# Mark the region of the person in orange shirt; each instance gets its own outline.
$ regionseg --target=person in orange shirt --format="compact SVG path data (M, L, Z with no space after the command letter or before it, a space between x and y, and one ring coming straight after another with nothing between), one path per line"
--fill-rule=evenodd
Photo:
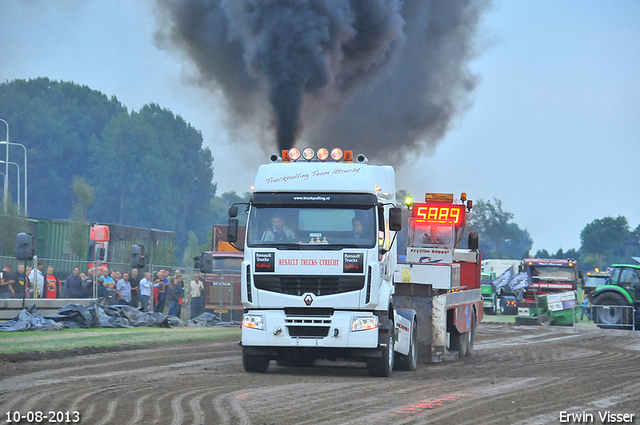
M60 282L58 278L53 275L53 267L48 265L45 280L45 298L58 298L60 291Z

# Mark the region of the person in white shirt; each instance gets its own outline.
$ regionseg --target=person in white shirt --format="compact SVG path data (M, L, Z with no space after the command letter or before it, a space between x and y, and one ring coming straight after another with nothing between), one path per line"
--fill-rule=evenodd
M189 286L189 296L191 308L191 312L190 319L198 316L204 312L204 287L203 283L200 279L199 274L194 274Z
M148 312L149 308L151 296L151 288L153 284L149 277L151 276L150 272L145 272L143 279L141 279L139 283L140 291L140 301L143 312Z
M38 260L37 264L37 268L32 270L29 274L28 279L29 277L29 281L32 285L36 285L34 290L33 288L31 298L36 296L35 292L37 292L37 297L42 299L43 295L44 287L44 276L42 272L44 264L42 260Z

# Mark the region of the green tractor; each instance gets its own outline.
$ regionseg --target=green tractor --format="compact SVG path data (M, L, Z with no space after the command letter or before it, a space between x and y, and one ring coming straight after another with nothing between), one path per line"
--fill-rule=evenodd
M632 329L640 330L640 265L614 264L610 270L610 277L606 284L598 286L590 295L592 307L592 317L595 323L601 328Z

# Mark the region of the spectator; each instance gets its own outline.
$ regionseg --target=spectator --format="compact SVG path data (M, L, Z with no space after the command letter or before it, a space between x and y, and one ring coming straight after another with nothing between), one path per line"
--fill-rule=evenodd
M116 288L116 292L118 296L118 300L121 305L127 305L131 303L131 285L129 281L129 273L124 273L122 277L118 282Z
M94 279L93 277L94 269L92 268L88 270L87 274L80 274L83 280L82 291L82 298L93 298L93 285Z
M13 275L12 280L14 281L13 283L14 297L22 299L25 295L25 287L28 293L29 282L28 278L25 272L25 267L23 263L22 264L18 263L17 270Z
M34 288L33 282L29 279L29 275L30 277L32 272L33 268L34 267L28 266L26 267L27 285L28 283L27 289L26 296L30 298L33 298Z
M107 289L108 288L111 286L112 283L115 287L115 283L114 279L110 276L109 277L109 272L108 268L104 268L102 271L102 277L104 281L104 285Z
M156 300L155 306L153 311L163 313L164 309L166 297L166 288L164 282L164 270L160 270L157 274L154 280L154 293Z
M119 298L117 293L115 289L115 286L113 282L103 282L104 287L106 288L105 297L105 298L107 305L111 306L119 304ZM102 277L100 279L104 280Z
M193 275L193 279L190 283L189 292L189 296L191 308L191 312L190 319L198 316L204 312L204 286L197 273Z
M14 293L13 285L14 281L11 278L13 267L11 264L6 264L4 268L0 273L0 298L6 299L9 298L13 298L15 294Z
M179 303L178 305L179 293L176 281L174 277L171 281L167 289L167 300L169 300L169 306L170 304L168 315L177 317Z
M131 301L130 305L136 308L138 308L139 301L140 297L140 292L139 283L141 279L139 277L139 271L137 267L131 270L129 281L131 288Z
M161 303L162 305L161 312L165 313L164 312L165 302L166 304L166 293L170 284L169 279L170 272L168 270L164 270L163 273L162 278L162 282L165 293L165 295L162 297L163 299Z
M48 266L45 278L46 283L45 298L57 298L60 294L60 282L58 278L53 274L54 272L53 266Z
M181 316L181 310L183 302L183 299L185 295L184 287L183 278L180 272L178 271L175 273L177 274L175 278L177 289L178 287L179 298L178 307L176 316L180 318Z
M81 298L82 294L83 280L80 276L80 271L78 266L73 268L72 274L67 277L65 283L66 291L66 297L71 298Z
M115 271L115 270L111 273L111 277L114 283L114 287L120 279L121 281L121 276L120 271Z
M98 298L106 298L108 294L108 289L105 285L104 279L101 275L97 280L97 294Z
M42 272L44 265L43 260L38 260L36 269L32 269L30 273L28 274L29 280L34 287L34 291L32 295L33 297L42 298L44 295L44 276Z
M151 292L152 283L150 280L151 274L145 271L143 279L141 279L139 283L140 291L140 301L141 307L143 312L147 312L149 308Z

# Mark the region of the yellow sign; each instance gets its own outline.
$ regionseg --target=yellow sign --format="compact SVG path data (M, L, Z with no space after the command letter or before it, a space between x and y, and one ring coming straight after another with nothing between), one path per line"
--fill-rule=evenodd
M454 195L452 194L430 193L425 193L425 202L432 202L453 203L454 199Z

